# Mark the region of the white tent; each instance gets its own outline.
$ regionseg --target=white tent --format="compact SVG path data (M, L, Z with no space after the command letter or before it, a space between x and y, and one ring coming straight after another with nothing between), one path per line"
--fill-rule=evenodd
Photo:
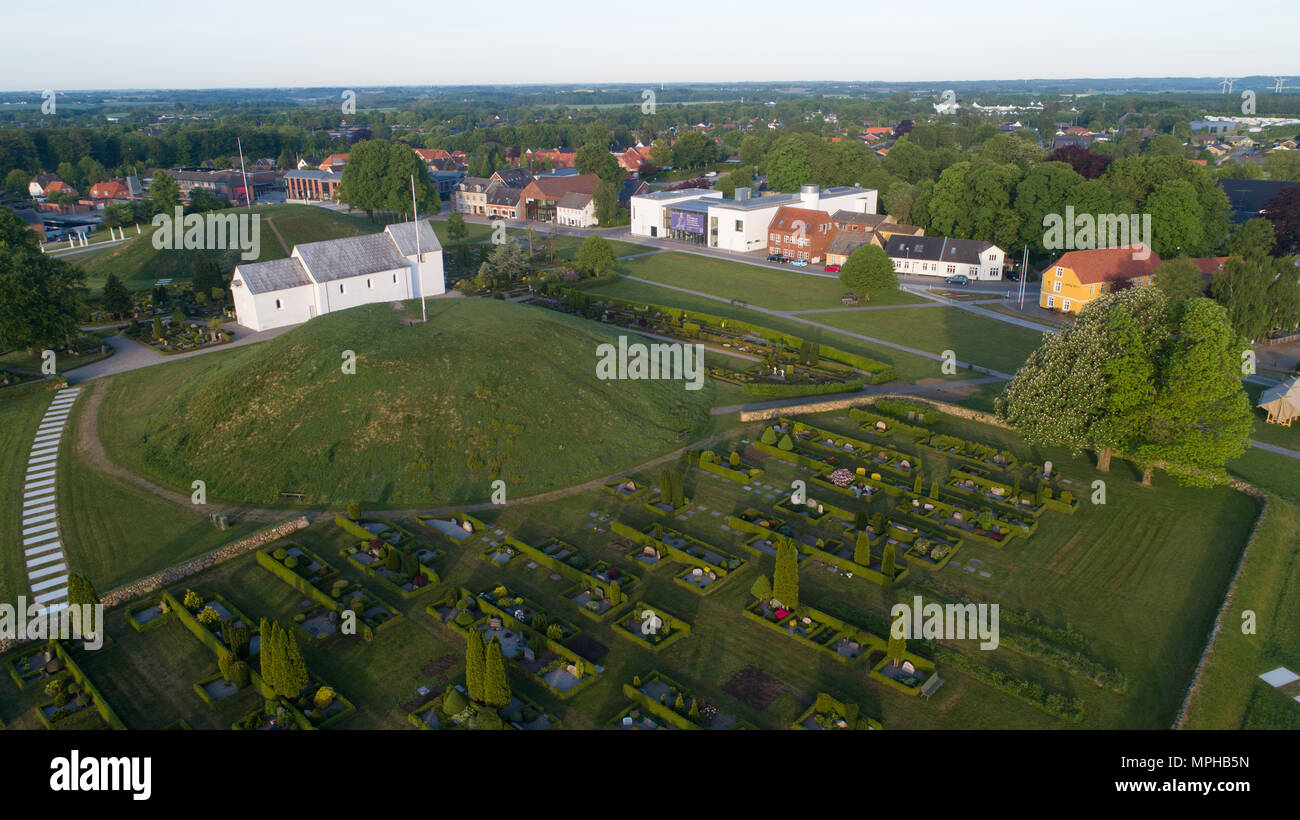
M1267 410L1267 422L1289 426L1300 414L1300 376L1295 376L1261 392L1257 406Z

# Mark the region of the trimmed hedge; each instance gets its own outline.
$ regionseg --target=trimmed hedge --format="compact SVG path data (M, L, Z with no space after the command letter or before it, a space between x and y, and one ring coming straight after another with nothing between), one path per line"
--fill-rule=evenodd
M784 384L760 382L749 382L744 384L742 392L747 395L774 397L796 397L859 392L863 387L864 379L859 378L840 383L836 382L817 384Z
M54 641L54 652L62 661L74 680L91 696L96 709L109 727L115 730L126 730L125 726L101 694L64 648L60 642ZM38 712L44 723L45 719L38 708Z

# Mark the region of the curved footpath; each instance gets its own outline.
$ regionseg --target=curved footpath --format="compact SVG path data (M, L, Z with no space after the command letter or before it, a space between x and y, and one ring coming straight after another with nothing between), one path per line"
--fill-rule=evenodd
M80 393L79 387L59 390L39 425L29 457L22 498L22 543L27 574L33 602L56 611L67 607L68 581L67 561L58 529L56 505L56 475L59 447L71 408Z

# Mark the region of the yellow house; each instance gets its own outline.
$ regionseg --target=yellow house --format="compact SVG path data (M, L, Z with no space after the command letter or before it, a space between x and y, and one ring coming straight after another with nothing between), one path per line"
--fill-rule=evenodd
M1154 283L1154 268L1162 262L1158 255L1148 249L1137 249L1138 254L1146 254L1146 259L1134 259L1134 248L1101 249L1069 251L1042 271L1040 307L1075 314L1079 313L1089 303L1103 294L1114 291L1119 283L1125 283L1130 287L1145 287Z

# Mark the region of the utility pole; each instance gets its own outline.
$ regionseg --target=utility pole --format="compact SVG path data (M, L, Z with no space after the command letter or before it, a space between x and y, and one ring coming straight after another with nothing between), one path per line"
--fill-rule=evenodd
M417 274L420 284L420 293L422 312L422 321L427 322L427 313L423 287L423 275L422 264L423 264L418 227L418 205L416 199L416 193L414 180L414 176L412 173L411 180L414 219L413 226L415 235L416 245Z

